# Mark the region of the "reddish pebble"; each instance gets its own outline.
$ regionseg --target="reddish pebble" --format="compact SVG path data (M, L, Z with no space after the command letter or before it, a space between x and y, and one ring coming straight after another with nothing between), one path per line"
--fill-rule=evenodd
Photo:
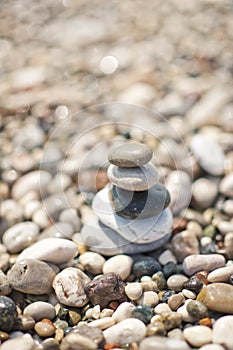
M207 278L208 278L209 272L207 271L199 271L201 272L197 272L195 275L202 283L206 285L210 283L209 282Z

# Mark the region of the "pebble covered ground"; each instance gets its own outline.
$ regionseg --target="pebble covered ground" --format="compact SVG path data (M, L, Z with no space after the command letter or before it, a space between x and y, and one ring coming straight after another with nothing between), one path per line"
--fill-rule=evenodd
M0 336L0 350L90 350L95 349L162 350L233 350L233 91L232 87L233 59L232 41L233 25L232 16L233 8L232 1L191 0L119 1L87 1L81 0L45 1L1 1L0 24L0 174ZM82 243L81 231L83 226L91 222L93 213L91 207L94 195L108 184L107 169L107 155L112 146L123 143L130 139L144 143L154 152L152 160L159 172L159 179L170 192L171 201L169 206L173 213L173 229L169 242L155 251L133 255L121 254L105 256L93 251ZM93 247L96 232L93 227Z

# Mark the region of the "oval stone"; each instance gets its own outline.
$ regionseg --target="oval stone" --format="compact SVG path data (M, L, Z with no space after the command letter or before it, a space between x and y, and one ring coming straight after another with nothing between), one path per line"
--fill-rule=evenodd
M60 303L70 306L80 307L84 305L88 302L88 298L85 292L84 288L86 284L90 281L89 277L83 272L79 269L70 267L65 269L58 273L54 279L53 283L53 287L55 291L57 297Z
M15 338L10 339L4 342L1 346L1 350L10 350L14 349L21 350L34 350L36 345L36 344L30 334L24 334L26 335L19 336Z
M219 188L221 193L228 197L229 197L233 198L233 173L230 173L224 177L220 183Z
M172 350L176 349L183 350L189 350L190 348L186 342L181 340L175 339L170 339L165 337L157 336L153 336L145 338L141 342L139 348L139 350L162 350L160 349L167 350Z
M206 305L208 309L215 311L226 313L233 314L233 286L228 284L222 283L212 283L203 288L200 292L197 297L197 300L202 302Z
M232 350L233 348L233 339L232 335L233 331L233 316L223 316L218 319L214 324L213 329L213 342L215 343L224 345L226 348Z
M233 273L233 264L231 265L220 268L217 269L209 273L208 278L207 276L208 281L213 283L214 282L229 282L230 277Z
M189 344L190 344L193 346L198 348L209 343L211 343L212 339L212 331L209 327L200 325L196 325L198 326L193 326L185 328L183 333L185 340L187 340Z
M122 255L117 255L113 257L112 257L105 262L103 266L103 273L106 274L110 272L113 272L118 274L123 280L127 278L130 274L132 265L133 263L133 259L129 256L121 254Z
M52 178L51 174L45 171L41 170L35 170L35 171L28 173L27 174L20 177L14 184L12 188L12 197L17 200L21 198L27 193L30 191L35 191L43 193L46 191L48 185Z
M35 241L39 233L39 229L37 225L34 223L29 221L27 222L23 222L16 224L5 231L2 238L3 242L3 243L7 248L8 252L13 253L17 253L29 246Z
M43 260L51 263L58 264L67 262L73 258L78 254L78 249L76 244L66 239L58 238L47 238L39 241L27 248L18 256L17 261L24 259L34 259Z
M155 167L151 162L147 164L136 168L122 168L111 164L109 167L107 172L110 182L119 187L127 190L134 191L143 191L148 189L155 185L158 181L159 176L157 171Z
M54 306L49 303L41 301L38 301L30 304L24 309L23 314L28 315L30 315L36 322L43 319L44 318L50 319L52 320L55 316L56 314Z
M217 176L224 174L224 154L220 146L213 140L205 135L198 134L192 137L190 147L200 166L208 173L212 175Z
M128 142L128 143L118 146L117 146L110 150L108 154L108 158L109 162L117 166L122 167L126 167L128 168L141 166L147 163L151 160L153 154L151 150L147 145L136 142Z
M15 263L9 271L7 275L9 282L13 289L20 291L24 293L35 294L37 295L49 293L51 292L52 282L56 274L54 270L50 266L44 262L38 260L32 259L25 259Z
M158 240L166 235L166 234L171 232L173 220L171 212L169 208L164 209L159 215L146 218L141 218L141 214L133 220L120 216L116 214L111 204L108 194L108 187L106 187L98 192L95 197L93 201L92 206L94 212L102 223L108 227L116 231L125 239L138 244L140 243L145 244Z
M185 258L183 262L183 270L186 274L190 276L202 270L211 271L217 268L221 267L225 265L225 257L219 254L209 254L203 255L197 254L195 255L190 255Z
M16 307L16 306L13 300L5 296L0 296L0 328L2 331L9 332L15 324L18 314Z
M137 217L144 218L158 215L169 205L170 201L170 195L167 189L161 184L157 184L146 191L130 191L117 187L113 185L112 189L108 192L111 199L111 202L117 214L123 217L133 219Z
M146 328L145 324L141 321L135 318L131 318L122 321L115 325L107 329L102 333L104 333L104 337L107 343L118 343L122 344L136 342L140 341L145 337L146 333Z

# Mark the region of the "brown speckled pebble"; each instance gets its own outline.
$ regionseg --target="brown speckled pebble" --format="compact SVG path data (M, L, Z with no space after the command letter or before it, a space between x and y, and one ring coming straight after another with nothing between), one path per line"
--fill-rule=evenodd
M85 291L91 303L95 305L99 304L101 308L107 307L111 301L125 301L126 299L124 287L124 283L120 276L114 273L108 273L105 275L103 275L87 283L85 287Z
M13 289L20 291L24 293L35 294L39 295L44 294L51 292L52 282L56 274L54 270L46 263L38 260L32 259L26 259L19 261L14 265L9 271L7 275L10 284Z

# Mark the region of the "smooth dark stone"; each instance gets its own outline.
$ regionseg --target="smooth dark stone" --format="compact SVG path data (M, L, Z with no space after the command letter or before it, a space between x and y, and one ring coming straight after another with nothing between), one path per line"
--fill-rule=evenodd
M146 305L138 305L140 306L136 306L132 312L132 316L135 318L137 318L146 324L148 324L153 316L153 313L150 306Z
M0 296L0 328L2 331L9 332L13 327L15 323L18 316L17 309L16 311L16 306L13 300L8 297L4 296Z
M185 282L183 285L184 288L187 289L194 291L195 293L199 293L203 286L203 284L200 279L195 276L193 276L188 280L190 281Z
M117 166L124 167L136 167L141 166L147 163L151 160L153 154L150 148L147 146L143 144L137 142L131 141L133 142L128 142L124 144L113 148L109 151L108 158L109 162Z
M161 271L161 267L159 263L154 259L151 257L146 256L139 258L134 264L132 270L132 271L135 276L135 277L139 278L145 275L147 276L151 276L155 273L159 271Z
M165 277L167 278L176 273L176 264L174 262L170 261L164 265L163 268L163 272Z
M167 189L161 184L157 184L148 190L142 191L131 191L120 188L114 185L112 186L112 190L110 190L110 197L112 204L118 215L127 218L134 219L140 215L140 218L144 218L158 215L166 208L167 208L170 202L170 195Z

